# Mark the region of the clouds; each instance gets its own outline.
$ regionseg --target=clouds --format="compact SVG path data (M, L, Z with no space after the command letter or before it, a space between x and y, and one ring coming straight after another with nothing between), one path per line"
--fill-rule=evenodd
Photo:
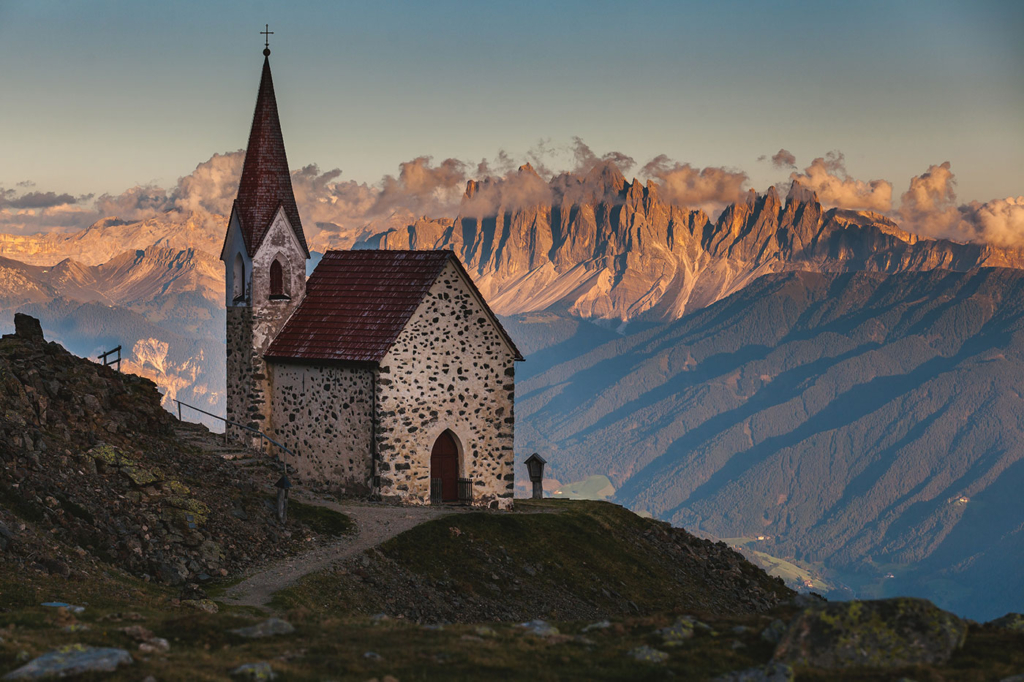
M925 236L956 239L962 241L969 241L974 238L975 232L969 223L963 222L963 217L956 204L955 181L950 162L946 161L938 165L932 165L922 174L911 179L908 190L902 194L900 207L898 213L904 228Z
M24 191L34 186L32 182L24 181L16 184L22 191L0 187L0 231L15 234L27 234L45 229L78 227L81 223L80 216L89 213L89 208L84 205L92 199L92 195L75 196L67 193L28 191Z
M5 190L0 187L0 208L23 209L40 209L69 204L74 204L91 199L92 195L87 195L78 197L68 194L58 194L54 192L30 192L24 193L19 196L15 190Z
M398 178L388 175L383 178L377 199L370 213L377 215L387 215L398 209L403 209L417 215L427 215L431 217L449 214L457 208L465 188L467 164L454 158L449 158L434 166L430 157L422 156L401 164Z
M816 192L822 204L846 209L869 210L885 213L892 209L892 184L886 180L861 181L851 177L847 174L843 152L832 151L824 157L815 158L810 165L805 168L803 173L794 172L790 174L790 180L805 189Z
M972 202L960 208L967 222L974 226L976 233L975 240L1006 247L1024 248L1024 195L985 202L987 203Z
M902 196L898 215L904 228L929 237L986 243L1001 247L1024 248L1024 196L1002 198L983 203L975 201L960 205L956 203L956 179L948 160L940 164L931 166L922 174L911 179L908 189Z
M408 225L421 216L454 218L459 212L477 216L491 215L501 207L507 210L560 202L567 172L583 175L609 162L625 173L639 164L623 152L597 153L578 136L561 147L542 140L525 153L515 154L500 149L493 158L471 163L450 157L437 162L429 156L419 156L399 164L397 172L373 184L345 179L340 169L321 170L315 163L292 171L293 186L308 238L321 246L348 247L364 233ZM1024 248L1024 197L957 204L956 179L948 161L931 166L910 181L897 210L893 208L893 183L883 179L865 181L849 176L842 152L834 151L813 160L802 172L788 172L789 197L806 201L815 193L823 206L882 212L899 221L905 229L927 236ZM107 216L133 222L159 216L178 221L195 214L215 232L231 210L244 159L243 150L214 155L167 189L151 185L134 186L119 194L104 194L96 197L37 191L29 181L10 189L0 188L0 232L23 234L42 231L84 228ZM746 195L750 178L744 170L714 166L700 167L660 154L640 167L637 174L657 182L662 199L675 205L701 209L712 216ZM784 148L770 157L760 157L780 171L795 167L796 157Z
M745 187L749 179L745 172L718 167L697 168L687 163L680 163L672 160L665 155L659 155L645 165L640 172L644 175L657 180L661 188L661 194L668 202L687 207L701 208L708 213L713 213L740 199L745 192Z
M571 172L580 175L584 175L599 165L611 162L623 173L629 172L636 164L633 158L621 152L612 151L600 156L596 155L592 150L579 136L572 138L570 149L575 164Z
M796 158L794 154L782 148L770 158L770 159L773 166L778 169L787 168L796 168ZM768 159L767 155L758 156L758 161L764 161Z
M182 211L191 212L202 210L221 215L226 215L230 212L236 193L244 159L244 150L240 150L233 152L213 155L209 160L198 165L190 175L180 178L175 189L170 198L175 208Z

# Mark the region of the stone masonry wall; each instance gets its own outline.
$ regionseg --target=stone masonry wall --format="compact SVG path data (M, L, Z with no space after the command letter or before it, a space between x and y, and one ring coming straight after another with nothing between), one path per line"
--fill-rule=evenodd
M380 365L377 384L378 418L377 443L382 496L418 504L429 503L430 453L436 438L448 428L454 433L460 449L460 477L473 479L474 503L505 508L511 505L514 485L513 437L514 433L514 355L453 263L447 265Z
M246 289L248 294L245 305L229 306L227 310L227 418L265 432L270 426L270 382L263 356L272 341L305 295L305 255L283 211L278 210L272 225L253 258ZM270 265L277 258L284 267L286 291L290 294L290 299L270 300ZM237 428L228 432L235 438L259 448L259 440ZM233 254L225 262L226 269L233 267Z
M319 366L271 362L269 366L273 387L271 421L274 437L299 456L288 460L304 483L338 489L347 494L366 494L370 489L372 474L371 442L373 407L373 369L339 366Z

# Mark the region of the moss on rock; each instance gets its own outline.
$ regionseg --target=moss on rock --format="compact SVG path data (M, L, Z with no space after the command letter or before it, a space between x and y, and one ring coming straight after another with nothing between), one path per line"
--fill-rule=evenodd
M959 618L938 608L925 599L897 598L887 600L839 602L810 607L793 621L776 649L775 658L786 663L830 669L851 667L892 668L910 665L943 663L963 645L968 625Z

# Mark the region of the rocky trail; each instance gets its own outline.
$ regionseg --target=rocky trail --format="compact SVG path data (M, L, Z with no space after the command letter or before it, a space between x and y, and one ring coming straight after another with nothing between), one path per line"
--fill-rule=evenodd
M268 604L274 593L292 585L306 575L325 569L334 563L356 555L428 520L461 512L460 508L402 507L365 501L351 500L337 502L298 488L292 488L292 498L306 504L324 507L346 515L355 523L355 533L290 557L275 560L254 570L241 582L229 588L218 600L231 605L248 606L269 610ZM266 453L246 449L239 444L228 442L199 425L179 421L175 426L175 432L179 439L211 455L218 456L241 467L257 463L270 464ZM277 492L268 488L268 493Z
M402 507L368 502L346 501L339 503L318 498L308 493L301 493L295 497L307 504L323 506L347 515L356 524L356 533L292 557L281 559L259 569L244 580L228 589L218 600L228 604L257 607L265 610L274 593L292 585L306 575L328 568L331 564L352 557L426 521L446 515L461 513L459 508Z

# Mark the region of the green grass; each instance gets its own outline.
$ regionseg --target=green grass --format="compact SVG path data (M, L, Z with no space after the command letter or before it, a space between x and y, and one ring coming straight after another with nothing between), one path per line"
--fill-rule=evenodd
M355 524L349 517L344 514L323 506L307 504L292 500L288 501L288 512L289 518L303 523L316 533L332 537L338 537L355 532ZM276 505L276 497L271 499Z
M752 561L770 575L782 578L788 586L810 589L823 594L835 588L830 582L823 579L818 571L806 564L792 559L783 559L755 549L753 545L757 540L751 537L723 538L728 545L743 547Z
M545 499L516 502L516 509L526 513L469 512L426 522L380 545L367 571L375 576L386 571L388 580L421 585L419 599L424 608L403 610L370 584L377 578L362 580L348 571L327 571L310 576L276 595L274 604L282 608L305 608L314 612L350 615L376 612L405 613L408 617L464 620L480 614L505 614L504 618L565 617L569 614L583 614L587 617L613 613L632 614L687 609L693 612L732 612L742 607L722 590L709 592L700 578L679 555L666 553L670 540L654 538L668 526L638 516L620 506L604 502ZM788 594L779 584L748 565L750 578L760 580L763 588ZM464 613L444 605L452 595L462 595L474 605ZM429 604L442 603L433 616L429 616Z

